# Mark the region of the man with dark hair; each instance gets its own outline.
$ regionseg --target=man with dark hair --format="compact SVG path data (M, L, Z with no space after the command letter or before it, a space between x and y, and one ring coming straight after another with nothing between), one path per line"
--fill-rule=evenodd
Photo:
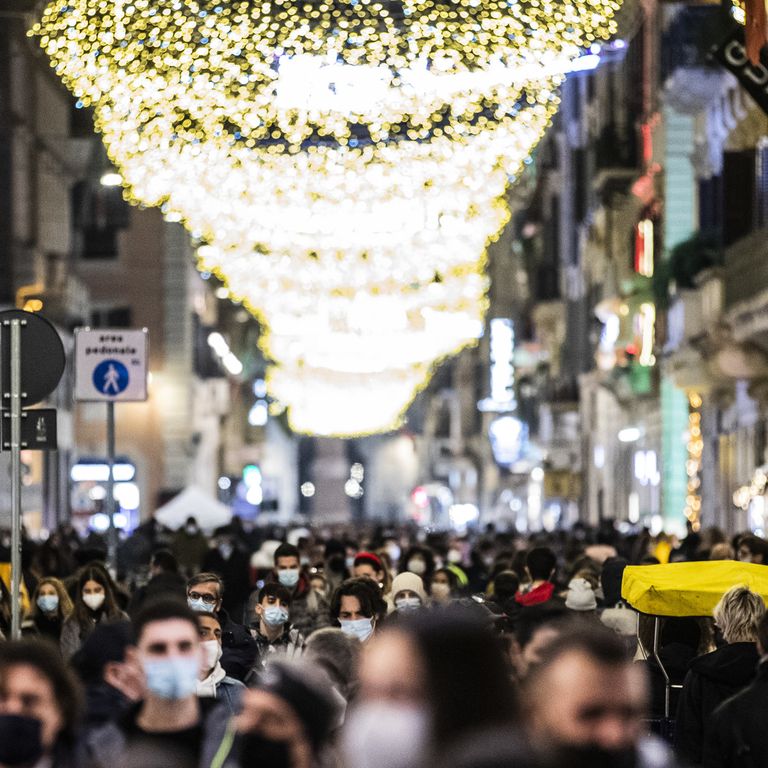
M517 619L512 644L511 658L517 677L521 680L525 678L532 666L541 662L543 654L549 646L563 634L564 627L569 621L567 610L564 606L557 606L549 607L548 602L540 605L530 607L521 611Z
M557 561L554 553L549 547L535 547L528 552L526 557L525 570L530 579L529 585L518 593L516 597L517 602L524 606L533 606L549 601L554 595L554 584L551 580L555 572Z
M150 562L150 580L143 586L136 589L128 605L127 611L130 616L134 616L148 601L158 599L162 597L177 597L183 601L185 593L185 579L179 572L178 562L169 549L160 549L153 553Z
M377 585L367 577L358 577L344 581L335 591L331 600L330 615L338 624L344 633L350 636L355 637L361 642L366 642L373 634L378 623L385 618L387 611L387 606Z
M187 604L191 610L218 614L222 632L222 649L221 666L229 676L243 682L256 662L258 655L258 648L256 642L245 626L236 622L223 607L224 583L217 574L204 572L193 576L187 583Z
M228 712L215 704L215 699L199 699L196 694L197 681L203 658L196 615L185 605L175 599L150 603L134 619L134 646L128 649L127 657L135 661L142 670L145 682L143 699L120 718L93 732L87 741L95 765L104 768L143 766L151 764L155 768L197 768L201 765L209 765L224 738Z
M293 626L290 620L292 611L292 598L290 590L281 584L269 581L258 593L258 598L253 619L250 625L250 632L257 642L259 650L258 669L264 669L268 663L276 657L293 658L301 655L304 647L304 639L300 632Z
M305 638L317 629L330 625L327 600L323 595L312 589L308 577L301 572L300 553L297 547L288 543L283 543L274 552L274 572L273 579L288 589L291 596L291 624ZM254 616L259 594L255 590L249 602L249 616Z
M759 622L757 628L757 644L760 660L756 679L747 687L721 704L714 712L709 721L703 753L703 765L707 768L763 768L768 752L768 730L766 726L768 719L768 612Z
M552 642L543 653L541 662L529 670L523 689L524 723L532 746L546 758L553 758L553 764L577 768L620 768L627 766L663 768L675 764L671 753L658 742L647 737L644 721L648 704L648 693L644 672L627 658L624 645L618 637L607 629L590 627L568 631Z

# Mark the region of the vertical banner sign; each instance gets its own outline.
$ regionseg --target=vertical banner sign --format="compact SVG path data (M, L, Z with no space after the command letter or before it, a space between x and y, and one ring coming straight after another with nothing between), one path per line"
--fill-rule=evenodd
M744 28L740 26L735 26L727 38L711 49L711 56L721 64L736 77L742 86L766 114L768 114L768 53L765 46L761 51L759 64L753 65L749 60L746 48Z

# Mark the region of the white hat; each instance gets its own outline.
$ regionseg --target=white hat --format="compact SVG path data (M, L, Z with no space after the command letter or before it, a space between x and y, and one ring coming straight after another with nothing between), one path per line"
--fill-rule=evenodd
M566 607L575 611L590 611L597 609L597 602L594 590L588 581L583 578L573 578L568 586L568 591L565 603Z
M637 612L630 608L624 607L622 603L613 608L605 609L601 615L601 621L604 625L618 634L627 637L636 635L638 628L638 620L639 616Z
M391 594L393 598L400 592L404 590L412 591L418 595L424 604L426 601L426 594L421 577L411 572L405 571L396 576L392 583Z

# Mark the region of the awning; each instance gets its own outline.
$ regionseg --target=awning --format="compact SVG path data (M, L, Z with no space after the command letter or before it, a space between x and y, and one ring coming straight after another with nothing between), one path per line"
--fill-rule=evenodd
M743 585L758 593L768 604L768 566L732 561L704 561L642 566L629 566L625 569L622 582L622 596L633 608L644 613L662 616L711 616L714 608L725 593L734 586Z

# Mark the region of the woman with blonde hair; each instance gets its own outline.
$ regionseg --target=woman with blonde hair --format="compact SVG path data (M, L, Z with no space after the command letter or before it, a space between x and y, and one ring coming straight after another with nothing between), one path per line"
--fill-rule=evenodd
M23 629L24 633L37 635L49 638L58 644L60 641L63 624L71 615L73 611L73 604L63 584L59 579L52 577L41 578L34 592L31 606L25 618Z
M694 659L685 678L678 705L676 729L676 749L682 762L693 765L701 764L703 759L702 745L709 730L709 721L714 710L724 701L748 685L755 678L759 657L756 642L758 624L767 610L762 597L745 586L735 586L725 593L714 609L713 614L716 626L721 632L725 645Z

